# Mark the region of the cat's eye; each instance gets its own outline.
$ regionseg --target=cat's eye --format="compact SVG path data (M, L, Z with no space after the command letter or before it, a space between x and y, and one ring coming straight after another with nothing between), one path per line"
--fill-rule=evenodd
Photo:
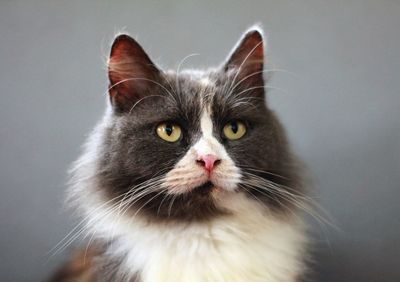
M179 141L182 135L182 131L179 125L172 123L171 123L165 122L167 123L163 123L159 124L156 130L158 136L162 139L168 142L175 142Z
M237 140L241 138L245 135L246 131L246 127L244 123L239 121L230 121L224 126L223 131L224 134L226 138L227 138L230 140Z

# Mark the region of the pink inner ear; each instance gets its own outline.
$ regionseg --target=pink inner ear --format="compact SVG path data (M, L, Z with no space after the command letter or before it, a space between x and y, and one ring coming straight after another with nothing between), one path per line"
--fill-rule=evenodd
M240 67L240 77L244 77L258 71L262 71L263 67L264 59L264 49L263 38L260 32L256 30L253 30L246 33L232 53L226 65L226 69L234 68L239 69Z
M263 63L264 53L263 39L261 35L258 31L253 31L245 37L242 48L243 50L243 54L240 54L243 56L242 60L248 60L244 63L250 63L253 61L260 63Z
M155 66L143 49L135 40L127 35L120 35L115 40L112 46L108 67L108 71L110 83L110 94L112 102L121 108L123 108L125 103L130 107L132 103L147 95L148 89L157 85L156 81L157 81L159 74L159 70Z

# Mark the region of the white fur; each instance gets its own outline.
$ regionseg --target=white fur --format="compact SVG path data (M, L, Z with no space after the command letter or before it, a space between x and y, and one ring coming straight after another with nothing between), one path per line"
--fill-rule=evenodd
M102 218L100 222L92 226L96 236L111 239L112 234L118 239L109 247L110 254L119 258L124 258L121 272L133 275L137 272L141 273L144 282L178 282L225 281L229 282L242 281L250 282L255 281L296 281L296 277L303 272L302 258L304 250L305 237L302 223L293 219L278 219L270 214L256 202L248 198L243 194L226 192L224 201L220 203L233 212L233 215L215 219L206 223L166 223L150 224L141 217L131 218L126 217L120 218L115 212L108 213L105 207L97 210L91 215Z
M139 272L143 282L224 282L295 281L300 274L304 272L304 250L306 239L303 222L295 217L290 218L278 217L272 213L263 205L242 193L232 192L240 178L240 171L234 164L223 147L212 135L212 123L208 111L204 110L201 120L202 137L178 163L174 169L175 173L183 181L195 186L203 183L207 177L202 168L197 166L195 172L192 171L198 153L215 153L222 161L215 169L214 183L221 188L213 195L218 206L230 211L229 215L223 216L204 222L181 223L177 222L151 223L141 216L122 215L106 203L107 199L97 187L94 175L96 159L96 150L100 147L101 129L94 133L85 154L77 163L76 182L71 191L76 196L87 220L87 230L89 235L112 242L108 249L109 255L123 260L119 270L128 279ZM185 186L175 182L176 193ZM189 178L197 173L199 177L194 182ZM166 177L166 181L174 181L171 174ZM107 117L102 126L107 125ZM184 167L188 174L184 174Z

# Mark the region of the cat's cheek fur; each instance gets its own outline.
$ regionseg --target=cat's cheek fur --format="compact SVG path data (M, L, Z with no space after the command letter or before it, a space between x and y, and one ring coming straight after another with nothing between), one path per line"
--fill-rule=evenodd
M145 218L139 217L132 218L126 217L119 217L113 212L108 212L106 206L87 212L93 217L101 218L101 223L92 226L90 231L105 239L114 239L108 249L108 254L112 257L121 260L120 271L129 277L139 274L143 282L162 282L189 281L193 282L212 281L250 282L267 281L296 281L305 268L303 263L306 240L303 223L293 218L279 218L271 213L263 206L241 193L228 193L221 204L231 211L231 215L214 219L208 222L187 224L176 222L171 222L163 224L148 224Z

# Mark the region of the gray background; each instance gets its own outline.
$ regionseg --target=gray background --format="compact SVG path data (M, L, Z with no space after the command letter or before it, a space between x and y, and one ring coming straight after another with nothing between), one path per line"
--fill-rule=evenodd
M0 226L0 281L42 281L65 257L72 248L47 260L46 253L74 226L70 214L64 211L62 203L68 166L78 155L85 136L102 114L105 102L106 76L104 63L113 34L123 28L137 38L156 62L165 67L174 68L183 57L192 53L201 53L187 62L185 66L202 67L218 64L225 56L244 30L256 21L262 23L269 40L269 62L275 68L287 70L275 73L270 86L281 88L268 93L271 104L280 115L287 128L294 147L308 166L316 188L316 197L334 218L339 230L313 223L316 240L316 269L318 281L400 281L400 242L400 188L400 113L399 83L400 59L400 1L232 1L226 2L204 1L200 3L177 1L142 2L126 1L4 1L0 3Z

